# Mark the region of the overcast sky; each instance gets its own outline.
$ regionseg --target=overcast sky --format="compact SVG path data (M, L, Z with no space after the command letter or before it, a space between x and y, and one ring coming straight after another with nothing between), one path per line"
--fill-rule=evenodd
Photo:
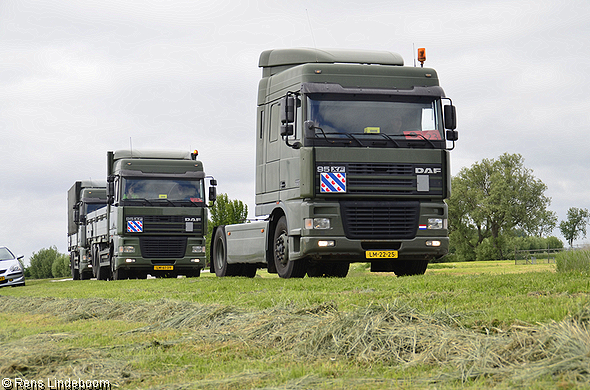
M383 50L401 53L407 65L413 65L413 48L427 47L427 66L437 69L442 87L457 107L460 139L452 155L453 174L484 158L496 158L505 152L523 154L526 166L549 187L546 194L553 199L550 208L564 221L568 207L590 208L590 135L588 121L590 114L590 2L557 0L461 1L257 1L235 0L179 1L86 0L72 1L0 1L0 128L2 151L0 155L0 242L28 259L34 252L54 245L67 254L66 192L76 180L106 178L106 150L129 149L198 149L207 172L217 178L219 191L248 204L252 216L254 210L255 156L254 130L257 87L262 70L257 67L260 52L275 48L305 47Z

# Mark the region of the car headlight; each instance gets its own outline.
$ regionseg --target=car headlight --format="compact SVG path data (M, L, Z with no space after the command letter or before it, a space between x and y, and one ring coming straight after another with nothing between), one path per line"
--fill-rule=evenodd
M429 218L428 220L428 224L427 229L444 229L446 224L445 223L446 220L445 220L441 218Z
M16 265L12 265L9 270L11 272L20 272L22 271L22 267L18 264L14 264Z
M135 253L135 247L133 246L120 246L119 249L119 253Z
M304 222L305 222L305 228L308 229L329 229L331 228L330 219L328 218L306 218Z
M205 253L205 246L201 246L195 245L196 246L192 246L192 253Z

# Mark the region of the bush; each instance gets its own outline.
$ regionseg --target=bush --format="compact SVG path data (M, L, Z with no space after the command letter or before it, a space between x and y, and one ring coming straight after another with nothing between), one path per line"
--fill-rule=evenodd
M70 274L69 265L69 257L58 252L57 247L54 246L49 248L44 248L33 254L30 260L31 264L29 268L31 278L36 279L42 279L47 278L67 276Z
M562 251L556 255L556 268L557 272L563 273L568 272L577 272L585 274L590 274L590 250L569 250L567 251Z

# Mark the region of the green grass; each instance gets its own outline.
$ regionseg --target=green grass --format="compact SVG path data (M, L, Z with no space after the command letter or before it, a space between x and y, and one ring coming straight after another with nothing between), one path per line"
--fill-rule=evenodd
M584 388L590 381L588 374L580 374L578 368L534 375L532 380L524 380L527 367L535 368L533 359L502 370L483 366L485 345L500 345L491 356L501 355L522 341L521 349L541 341L546 349L560 331L550 328L572 318L590 318L590 279L579 273L556 273L554 264L517 265L509 261L432 264L423 276L397 278L390 274L370 274L364 264L352 265L349 277L342 279L280 279L259 269L257 278L217 278L206 273L199 278L110 281L27 280L27 287L0 289L0 324L3 351L0 355L0 371L9 377L32 379L57 378L107 379L121 388L302 389L472 388L520 386L526 388ZM586 333L567 329L566 334L580 332L573 345L584 344ZM438 350L453 337L454 353Z

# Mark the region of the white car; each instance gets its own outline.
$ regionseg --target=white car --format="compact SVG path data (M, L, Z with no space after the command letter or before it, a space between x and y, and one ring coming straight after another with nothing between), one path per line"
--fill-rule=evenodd
M6 247L0 246L0 287L13 286L24 286L25 284L24 268L20 260L25 257L22 254L17 257Z

